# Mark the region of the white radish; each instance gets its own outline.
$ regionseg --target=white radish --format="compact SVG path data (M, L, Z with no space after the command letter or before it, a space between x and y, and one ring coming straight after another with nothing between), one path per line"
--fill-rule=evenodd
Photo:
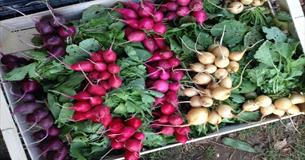
M187 120L189 125L199 125L206 124L208 120L208 117L209 113L207 108L203 108L201 107L199 108L191 108L187 114L186 117Z
M228 89L232 88L232 84L233 86L232 82L233 83L231 78L230 77L226 77L220 81L220 86L225 87L223 88L228 88Z
M195 64L191 64L190 67L190 68L192 71L200 73L205 71L205 66L203 64L199 63L193 63Z
M219 86L215 88L211 91L212 97L213 98L217 100L223 101L229 98L231 94L231 89L224 88L224 87Z
M275 107L272 103L270 106L266 107L262 107L261 106L260 111L263 117L267 116L272 114L275 109Z
M290 99L292 104L298 104L305 103L305 96L303 95L294 93L294 94L291 95L289 99Z
M274 109L273 111L273 115L274 114L278 116L281 117L285 115L285 111L278 109Z
M234 73L238 72L238 71L240 67L239 63L234 61L230 61L228 66L226 67L228 68L226 68L229 73Z
M216 56L209 52L199 52L202 54L198 54L198 55L197 57L200 62L201 63L205 65L209 64L213 64L215 60Z
M233 2L229 4L228 8L227 8L230 13L235 14L240 14L244 9L244 7L243 3L239 2L235 1L237 2Z
M217 79L221 80L227 77L229 73L228 72L226 69L217 69L215 73L214 72L214 77Z
M211 80L211 75L210 75L206 73L197 73L193 78L193 80L192 80L195 84L204 85L208 84L212 79Z
M232 118L236 116L233 114L232 115L233 108L231 106L224 104L222 104L218 106L216 110L217 113L223 118Z
M263 107L267 107L271 105L272 103L272 99L269 97L265 95L262 95L258 96L255 100L255 102L258 106Z
M211 44L208 48L208 52L213 52L214 49L220 45L215 43L213 44Z
M286 111L288 114L294 115L297 114L301 112L299 107L294 104Z
M217 57L228 57L230 52L229 53L229 49L227 47L220 45L216 46L212 51L212 53Z
M198 93L197 89L190 87L192 88L187 88L183 90L184 95L188 97L192 97L198 95Z
M219 68L226 68L228 65L229 67L230 61L227 57L217 57L215 60L214 65L215 63L215 67L216 66Z
M201 101L201 97L199 96L193 96L190 100L190 105L193 107L201 107L202 105Z
M252 0L240 0L241 3L245 5L249 5L254 1Z
M205 96L204 96L200 98L201 104L203 107L211 107L213 104L213 99L209 97Z
M240 61L243 57L245 53L246 50L242 51L238 51L232 52L229 54L229 59L233 61Z
M289 100L291 99L285 98L282 98L275 100L274 104L276 108L276 109L285 111L289 109L292 105L291 101Z
M212 74L216 72L217 68L215 65L209 64L204 66L205 67L204 71L207 73Z
M213 111L209 113L208 120L209 123L215 125L219 125L221 123L222 119L222 117L215 111Z
M243 111L253 112L259 110L260 107L252 100L248 100L243 104L242 108L243 106Z
M252 5L256 7L264 5L264 3L267 1L265 0L253 0Z

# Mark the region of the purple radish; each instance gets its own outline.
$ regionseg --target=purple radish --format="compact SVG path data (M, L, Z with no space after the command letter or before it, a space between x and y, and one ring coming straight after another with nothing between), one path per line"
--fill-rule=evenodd
M183 17L189 15L190 11L188 7L179 7L177 10L177 15Z
M59 36L63 38L72 37L76 34L76 28L73 26L68 26L67 29L64 27L60 27L58 30L58 32Z
M18 105L14 108L14 114L19 113L17 114L26 115L32 113L35 109L45 107L44 105L38 103L32 102L25 102L27 103L23 103Z
M155 39L150 38L152 37L148 37L143 40L143 44L148 51L152 53L157 49L157 46L154 40Z
M51 127L53 126L54 122L54 121L51 115L49 115L47 116L40 121L39 122L39 126L46 130L47 130Z
M35 92L40 89L39 83L37 81L28 79L26 81L25 79L22 83L22 91L25 93L31 93Z
M43 20L44 21L40 21L35 24L35 27L38 32L43 35L50 34L54 32L55 30L53 26L47 21Z
M156 23L153 27L154 32L156 32L158 34L162 35L166 33L167 29L166 25L164 23L160 22L161 23Z
M153 29L154 25L154 23L153 19L145 17L146 18L142 18L139 22L139 28L145 30L149 30Z
M58 127L53 126L49 128L48 131L48 135L51 136L55 137L60 135L60 129L56 128Z

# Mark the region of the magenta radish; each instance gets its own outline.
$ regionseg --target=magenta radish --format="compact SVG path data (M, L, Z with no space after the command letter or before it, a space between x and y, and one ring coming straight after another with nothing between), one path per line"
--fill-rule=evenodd
M177 10L177 15L183 17L189 15L190 11L188 7L179 7Z
M174 12L168 12L165 17L164 19L168 21L171 21L177 18L177 14Z
M158 69L153 67L147 67L148 77L151 79L158 79L160 75L161 71L161 70Z
M171 105L173 104L165 103L167 104L163 104L161 107L161 112L166 115L170 115L174 113L176 110L175 106Z
M128 41L133 42L140 42L144 40L146 38L146 34L142 31L134 31L130 33L127 35L127 37Z
M116 74L120 72L120 68L117 64L113 63L109 64L108 64L107 68L108 72L112 74Z
M171 59L169 58L173 57L174 53L172 51L168 50L162 50L158 52L161 58L164 59Z
M161 54L157 54L159 53L157 52L153 54L152 57L149 58L146 62L146 63L151 62L153 62L158 61L162 59L160 55Z
M184 127L177 127L175 128L175 132L180 135L188 135L190 131L190 127L188 126Z
M161 116L157 119L155 121L159 123L164 124L168 123L168 116L167 115L163 115Z
M142 148L142 146L141 141L133 138L131 138L127 140L124 145L126 149L132 152L139 152Z
M82 100L80 101L88 100L91 96L88 92L84 91L79 91L76 95L72 96L71 97L77 100Z
M138 17L137 13L134 11L130 9L122 8L118 8L114 10L121 14L124 18L125 19L137 19Z
M175 57L173 57L168 60L169 66L170 64L172 68L178 67L180 64L181 63L179 59Z
M147 37L143 40L143 44L148 51L152 53L153 52L157 49L157 46L154 40L155 39L150 38L152 37Z
M99 80L106 80L110 78L111 76L111 75L108 71L104 71L100 73ZM110 86L110 85L109 84L109 86Z
M90 57L90 61L91 60L94 62L103 62L103 55L102 57L103 52L99 53L98 52L96 53L92 53Z
M106 94L106 90L100 85L92 84L94 85L89 85L88 89L87 90L91 95L102 96L104 96Z
M90 72L94 70L94 66L92 62L88 61L81 61L77 63L71 65L70 68L75 71L79 71Z
M168 2L162 5L163 6L168 10L171 11L176 11L178 7L178 4L175 2Z
M94 64L94 69L98 71L105 71L107 69L107 65L105 63L101 62L97 62L95 63Z
M109 127L109 131L112 133L120 133L121 131L125 126L124 127L124 122L119 118L112 118L114 119L110 122Z
M194 11L199 11L203 10L203 5L201 0L193 0L192 3L191 1L189 5L191 10Z
M165 70L171 69L172 67L169 63L169 61L165 60L161 60L160 62L159 60L158 66Z
M191 14L193 15L195 19L198 24L203 25L203 24L206 20L207 19L207 15L205 11L201 10L199 11L195 11Z
M171 79L177 81L181 81L183 79L184 75L183 71L177 70L173 70L175 71L171 72Z
M132 136L136 139L142 141L145 139L145 135L141 132L137 132Z
M175 130L174 129L173 127L165 126L163 127L162 127L161 131L158 133L160 133L167 136L172 136L173 135Z
M59 37L60 35L62 38L73 37L76 33L76 28L73 26L68 26L67 29L64 27L60 27L58 30Z
M132 127L127 126L125 127L121 130L121 136L128 139L129 138L132 136L133 136L133 134L137 131Z
M131 152L127 150L124 152L124 156L125 160L138 160L139 158L140 157L138 152Z
M164 16L163 12L159 11L155 11L157 12L154 12L153 17L154 22L162 22L162 21L164 17Z
M153 19L146 17L144 19L143 17L140 21L139 19L139 28L144 30L148 30L148 31L152 29L153 29L154 25L154 23Z
M166 101L169 103L174 104L172 105L176 105L178 102L177 92L175 91L168 91L165 96L166 97Z
M99 105L103 103L103 99L102 98L98 96L93 96L95 97L90 97L89 101L90 105L94 106Z
M170 73L166 71L162 70L164 71L161 71L160 76L159 76L161 80L168 80L170 77Z
M167 28L165 24L161 22L157 23L153 26L153 28L154 32L161 35L165 34L167 30Z
M111 87L114 88L118 88L122 85L122 81L121 78L115 75L114 75L110 77L108 82Z
M127 38L129 34L134 31L134 29L130 27L126 26L128 27L125 27L124 32L124 33Z
M181 125L183 122L183 118L181 116L177 115L170 115L169 118L169 123L173 125Z
M142 123L141 119L140 119L136 117L133 117L131 118L126 121L126 125L132 127L137 130L138 129L141 127Z
M48 136L52 136L55 137L60 135L60 129L54 126L53 126L49 128L47 134L48 132Z
M153 37L154 40L158 48L159 47L161 49L166 49L167 47L166 42L164 38L160 36L155 34Z
M187 6L189 4L191 0L177 0L176 3L177 1L178 5L183 6Z
M121 149L122 149L124 144L115 140L116 139L112 139L111 142L111 148L116 150Z
M14 109L14 114L19 113L17 114L26 115L32 113L35 109L39 108L43 108L44 106L41 104L32 102L28 102L26 103L18 104Z
M164 93L168 91L169 87L169 85L167 81L163 80L158 80L154 82L152 89L154 89L160 92Z
M70 108L78 112L86 112L90 110L91 108L91 107L90 103L86 102L77 102Z
M72 119L74 121L78 122L79 121L83 121L88 119L87 115L89 114L82 112L74 112Z
M187 135L185 135L175 134L175 139L176 137L177 142L185 144L186 143L188 139Z
M99 78L100 73L97 71L92 71L94 72L90 72L88 76L89 79L92 80L98 80Z
M180 83L178 82L173 82L169 84L169 90L174 91L179 91L180 87Z
M101 81L103 82L99 82L99 85L103 87L106 91L110 89L111 87L108 83L107 81Z
M133 10L138 10L140 6L138 3L131 1L133 0L128 0L128 2L121 2L124 6L129 8Z
M111 46L108 50L104 51L102 55L103 55L103 58L106 63L111 63L115 62L117 58L117 54L113 51L111 47L113 46L111 44Z
M152 4L148 2L144 2L143 5L142 4L137 12L139 15L139 16L144 17L148 17L154 14L153 13L154 8L153 4Z
M129 26L134 29L139 29L140 27L139 23L141 23L136 19L127 19L122 21Z

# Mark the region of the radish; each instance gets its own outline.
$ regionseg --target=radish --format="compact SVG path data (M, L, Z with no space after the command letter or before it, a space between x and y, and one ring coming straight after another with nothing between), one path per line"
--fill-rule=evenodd
M158 80L154 82L152 89L154 89L160 92L164 93L168 91L169 87L169 85L167 81L163 80Z
M73 120L77 122L79 121L83 121L88 119L87 114L88 113L80 112L74 112L72 119Z
M92 71L94 72L90 72L88 76L89 79L92 80L98 80L100 75L101 74L97 71Z
M154 22L162 22L162 21L164 17L164 16L163 12L159 11L155 11L157 12L154 12L153 17Z
M22 91L25 93L31 93L35 92L40 89L38 82L33 80L24 80L22 83Z
M177 115L170 115L169 118L169 123L173 125L181 125L183 122L183 118L181 116Z
M91 96L88 92L84 91L79 91L76 95L72 96L71 97L77 100L86 100L90 99Z
M173 127L165 126L163 127L162 127L161 131L158 133L160 133L167 136L172 136L173 135L175 130L174 129Z
M47 130L54 124L54 121L51 115L49 115L47 116L40 121L39 122L39 126L44 129Z
M139 15L139 16L144 17L148 17L152 15L153 15L154 5L148 2L144 2L143 5L142 4L137 12Z
M62 38L56 35L49 35L51 36L47 36L43 38L44 44L44 45L49 46L58 46L64 44L63 40L61 39Z
M68 149L65 147L62 148L55 153L53 159L54 160L65 160L69 153Z
M139 152L142 148L142 146L141 141L140 141L136 139L130 138L132 139L128 139L125 143L125 145L124 145L126 149L132 152Z
M112 44L109 49L105 51L104 51L102 55L103 55L103 58L106 63L111 63L115 62L117 58L117 54L112 50Z
M166 49L167 47L166 43L164 38L160 36L155 34L154 36L153 34L153 38L158 48L159 47L161 49Z
M131 1L133 0L128 0L128 2L121 2L123 5L133 10L138 10L140 6L138 3Z
M126 125L132 127L137 130L138 129L140 128L142 124L142 120L136 117L131 117L133 118L128 119L126 123Z
M132 136L133 136L133 134L137 131L132 127L127 126L125 127L121 130L121 136L128 139L129 138Z
M108 64L107 68L108 72L112 74L116 74L120 72L120 68L117 64L113 63L109 64Z
M163 104L161 107L161 112L166 115L170 115L174 113L176 110L176 109L172 104L166 103L167 104Z
M190 2L190 7L192 11L201 11L203 9L203 5L201 0L192 0L194 1Z
M103 87L106 91L110 89L111 87L108 83L107 81L101 81L103 82L99 82L99 85Z
M123 22L129 26L134 29L139 29L140 28L139 23L140 22L136 19L125 19L127 20L122 20Z
M109 127L109 131L112 133L120 133L123 128L124 128L124 124L122 120L119 118L115 118L110 122Z
M173 82L169 84L169 90L174 91L179 91L180 87L181 87L179 82Z
M134 31L130 33L127 35L127 37L128 41L133 42L140 42L144 40L146 38L146 34L142 31Z
M137 152L131 152L127 150L126 150L124 154L124 156L125 160L138 160L139 158L139 153Z
M169 61L165 60L161 60L160 62L159 60L158 66L162 68L163 69L168 70L166 69L171 69L172 67L169 63Z
M147 37L143 40L143 44L148 51L150 52L154 52L157 48L157 46L154 40L155 39L150 38L152 37Z
M156 23L153 27L154 32L156 32L158 34L162 35L166 33L167 29L166 25L164 23L160 22L158 23Z
M114 88L118 88L122 85L122 81L121 78L115 75L114 75L110 77L108 82L111 87Z
M27 122L31 123L35 123L38 122L44 118L48 115L49 115L49 112L44 108L39 108L35 109L33 113L27 115L26 118Z
M168 59L172 57L173 57L174 53L172 51L168 50L162 50L157 53L159 53L161 58L164 59Z
M99 105L103 103L103 99L102 98L98 96L93 96L95 97L90 97L89 101L90 105L94 106Z
M100 73L99 80L106 80L110 78L111 76L111 74L109 72L105 71L104 71Z
M160 104L163 104L165 102L165 98L167 97L164 96L160 98L155 98L154 106L156 106Z
M94 85L89 85L88 89L87 90L90 94L98 96L104 96L106 94L106 90L100 85L92 84Z
M159 53L157 52L156 52L152 55L153 56L149 58L146 62L146 63L151 62L153 62L158 61L162 59ZM148 66L146 67L150 67L150 68L152 67Z
M64 27L60 27L58 30L59 37L60 35L62 38L73 37L76 33L76 28L73 26L68 26L67 29Z
M133 136L134 138L141 141L145 139L145 135L141 132L136 132Z
M91 72L94 70L94 65L89 61L81 61L79 62L78 62L74 64L71 65L70 68L75 71L78 71Z
M114 10L121 14L124 18L125 19L137 19L138 17L137 13L134 11L130 9L122 8L118 8Z
M168 80L170 77L170 73L166 71L163 70L160 74L160 76L159 76L161 80Z
M54 126L53 126L49 128L47 134L48 132L48 136L52 136L55 137L60 135L60 129Z
M65 55L66 51L65 53L65 47L61 46L57 46L55 47L51 48L53 49L48 50L48 54L51 54L52 58L57 57L63 57L61 56Z
M184 127L179 127L175 128L175 132L180 135L188 135L190 131L190 127L188 126Z
M96 53L92 53L90 57L90 61L91 60L94 62L103 62L103 55L102 57L103 52L99 53L100 52Z
M44 106L41 104L36 103L32 102L26 102L28 103L24 103L17 105L14 109L14 114L17 113L21 114L22 115L26 115L32 113L35 109L39 108L43 108Z
M205 11L201 10L202 11L195 11L191 14L193 15L195 19L198 24L203 25L203 24L207 19L207 15Z
M148 31L152 29L153 29L154 25L154 23L153 19L146 17L144 19L143 17L140 21L139 19L139 28L144 30L148 30Z
M178 67L180 64L180 60L178 58L174 57L173 57L168 60L169 66L170 64L172 68Z
M168 116L167 115L163 115L156 120L155 121L159 123L164 124L168 123Z
M50 34L54 32L55 31L54 26L53 28L49 22L40 20L39 22L35 23L35 27L38 32L43 35Z
M183 6L187 6L189 4L191 0L177 0L176 3L177 1L178 5Z
M123 143L119 142L114 139L112 139L111 142L111 148L113 149L117 149L115 150L119 149L122 149L123 147Z
M91 108L91 107L90 103L86 102L78 102L76 103L70 108L78 112L86 112L90 110Z
M168 91L166 94L166 101L169 103L175 105L173 106L177 106L179 102L177 94L177 92L173 91Z
M164 19L168 21L171 21L177 18L177 14L174 12L168 12L165 17Z
M183 79L184 75L183 71L176 70L172 72L171 73L171 79L177 81L181 81Z
M94 64L94 69L98 71L105 71L107 69L107 65L105 63L101 62L97 62L95 63Z
M175 137L178 142L185 144L186 143L188 139L187 135L185 135L175 134Z
M172 11L176 11L178 7L178 4L175 2L168 2L164 4L161 5L164 6L167 10Z
M179 7L177 10L177 15L183 17L189 15L190 11L188 7Z

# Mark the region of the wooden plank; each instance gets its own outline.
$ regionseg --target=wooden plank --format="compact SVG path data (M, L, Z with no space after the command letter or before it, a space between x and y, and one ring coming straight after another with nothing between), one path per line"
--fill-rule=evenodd
M12 160L27 160L27 157L24 150L21 140L19 136L18 131L15 124L10 112L9 107L7 103L3 93L2 88L0 88L0 127L5 143L9 153Z

